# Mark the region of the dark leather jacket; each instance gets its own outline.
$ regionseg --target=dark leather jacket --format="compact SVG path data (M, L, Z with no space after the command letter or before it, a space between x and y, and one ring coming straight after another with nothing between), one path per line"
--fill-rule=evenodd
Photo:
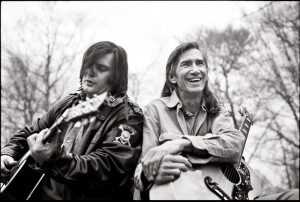
M138 161L141 150L142 136L142 126L143 116L141 108L132 102L125 96L112 102L107 99L101 106L95 122L88 125L83 134L77 153L68 153L61 151L51 159L56 159L42 166L43 170L48 173L49 177L40 188L41 190L35 194L36 199L77 199L81 200L92 199L115 199L132 200L132 179L133 173ZM45 128L49 128L62 114L67 108L77 104L82 98L81 93L75 93L67 96L55 104L43 117L38 119L30 127L26 127L17 134L12 137L9 142L1 151L1 155L11 155L16 161L28 150L28 146L26 138L33 133L37 133ZM71 122L60 127L60 141L62 142L68 128ZM130 135L129 139L124 138L124 130Z

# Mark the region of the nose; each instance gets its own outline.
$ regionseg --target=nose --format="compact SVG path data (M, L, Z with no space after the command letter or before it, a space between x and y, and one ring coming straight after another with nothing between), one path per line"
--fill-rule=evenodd
M191 72L190 70L191 73L196 75L200 74L200 70L199 69L195 63L193 63L192 68Z
M86 75L90 75L88 76L93 77L95 74L93 68L90 68L86 69Z

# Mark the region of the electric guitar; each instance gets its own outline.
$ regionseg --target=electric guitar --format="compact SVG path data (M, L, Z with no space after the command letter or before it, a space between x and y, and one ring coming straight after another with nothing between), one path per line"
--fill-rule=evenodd
M30 149L17 163L11 170L10 174L4 181L1 187L1 199L29 200L38 187L46 176L36 165L34 160L31 156ZM80 103L79 104L68 109L63 113L49 129L46 133L43 138L43 143L51 142L53 137L54 131L58 130L61 125L70 122L77 122L74 124L87 124L88 122L92 122L96 119L96 115L100 106L106 98L107 94L106 92Z
M175 181L160 185L153 185L149 192L149 196L150 200L219 200L253 200L261 194L261 183L260 179L249 166L242 157L242 156L250 128L253 123L253 116L244 107L238 111L243 116L245 116L239 129L246 138L242 148L241 156L236 164L222 163L211 163L200 165L194 165L191 169L186 172L181 172L180 177Z

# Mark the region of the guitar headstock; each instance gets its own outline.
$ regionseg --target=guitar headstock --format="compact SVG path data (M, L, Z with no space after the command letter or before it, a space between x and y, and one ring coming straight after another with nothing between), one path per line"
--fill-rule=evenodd
M242 116L246 116L244 117L250 119L247 121L251 122L252 125L253 123L253 115L247 111L246 107L241 107L238 111L241 115Z
M94 97L83 102L81 102L77 105L66 110L62 116L64 120L64 122L73 122L80 121L83 119L93 118L97 113L99 108L104 101L107 96L107 92L105 92L99 95L95 95Z

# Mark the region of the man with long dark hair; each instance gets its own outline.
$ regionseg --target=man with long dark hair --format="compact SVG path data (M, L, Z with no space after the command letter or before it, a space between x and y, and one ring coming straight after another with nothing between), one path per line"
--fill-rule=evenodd
M54 104L44 116L38 119L30 127L26 127L12 137L8 143L1 151L1 181L9 175L11 169L25 152L29 150L36 164L46 175L38 189L32 194L32 199L54 199L58 200L85 199L113 199L132 200L132 176L141 150L143 114L139 106L131 101L126 94L128 79L128 64L126 51L120 46L108 41L103 41L94 44L87 49L84 55L80 72L80 85L79 92L71 94ZM106 95L104 102L100 106L93 122L85 124L68 123L64 124L54 131L53 138L49 143L41 141L47 131L62 115L68 109L92 98L96 95L102 95Z
M191 167L193 163L202 164L210 162L235 162L239 157L244 139L244 136L238 130L233 127L229 113L219 101L209 88L208 83L208 66L207 55L199 46L196 42L189 42L180 45L172 52L168 59L166 67L166 80L160 98L153 101L144 109L144 119L142 157L140 163L137 167L135 175L135 184L142 192L147 190L149 184L164 184L173 181L179 177L182 171L186 171Z
M213 191L208 189L202 177L202 172L216 170L216 167L206 168L201 171L202 165L210 163L220 164L225 163L234 164L240 159L243 145L245 138L243 134L233 126L230 114L214 93L209 89L208 82L208 73L209 69L207 55L197 42L187 42L179 45L170 55L167 62L165 83L160 98L153 101L145 107L144 112L143 141L141 159L136 169L134 177L135 186L139 191L135 191L135 198L138 199L140 190L142 199L149 199L149 189L155 187L156 191L156 195L152 198L150 193L150 199L195 199L206 200L219 198ZM299 190L293 190L266 197L262 197L259 199L299 199ZM233 197L231 196L226 196L226 192L220 189L214 181L210 181L212 188L221 197ZM179 179L182 174L182 172L189 171L182 184L174 184L173 182ZM221 179L220 183L230 185L229 180ZM201 168L197 171L190 168ZM217 176L209 176L214 179ZM252 199L259 197L255 196Z

